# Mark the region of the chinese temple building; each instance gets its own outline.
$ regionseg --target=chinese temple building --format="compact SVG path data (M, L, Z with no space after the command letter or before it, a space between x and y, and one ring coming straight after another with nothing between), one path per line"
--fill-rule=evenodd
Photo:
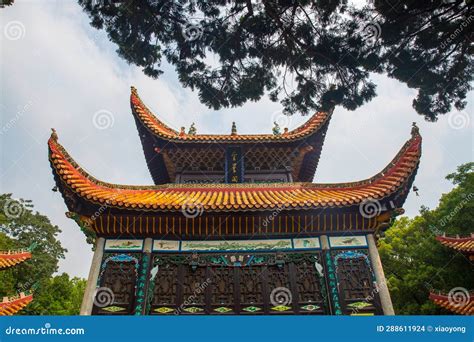
M32 301L33 297L32 293L26 294L22 292L16 296L8 297L3 297L2 302L0 302L0 316L13 315L22 309ZM12 267L26 260L31 258L31 252L27 249L21 249L23 250L7 251L0 251L0 270L4 270L10 267Z
M318 112L297 129L280 131L276 126L271 134L246 135L238 133L234 123L230 134L220 135L198 134L193 125L188 133L175 130L162 123L145 105L132 87L131 106L149 171L155 184L148 186L115 185L97 180L76 163L60 144L55 130L48 141L49 157L55 180L68 209L67 215L75 220L90 240L95 240L95 249L81 311L82 315L141 315L192 314L253 315L272 314L367 315L394 314L376 244L376 236L390 226L395 216L403 212L402 206L411 188L421 157L421 137L416 126L412 128L411 136L387 167L373 177L357 182L333 184L312 184L332 112Z
M474 292L469 292L463 288L455 288L449 292L451 293L431 292L429 298L436 304L454 313L464 315L474 315ZM474 233L467 237L448 237L444 235L435 238L443 245L465 255L470 261L474 260Z

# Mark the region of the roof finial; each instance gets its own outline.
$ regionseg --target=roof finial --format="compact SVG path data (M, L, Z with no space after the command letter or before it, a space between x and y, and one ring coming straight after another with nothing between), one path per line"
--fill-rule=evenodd
M56 141L58 140L58 136L55 129L53 128L51 128L52 131L51 136L51 140L52 138L55 142Z
M181 127L180 130L179 136L185 136L186 135L185 131L185 127Z
M188 134L191 135L196 135L197 131L195 125L195 123L193 122L190 127L188 131Z
M137 90L132 84L131 88L131 92L133 93L136 93L137 91Z
M232 122L231 136L232 135L237 135L237 130L235 122Z
M419 135L419 129L416 123L417 122L413 122L412 124L412 128L411 133L412 136Z
M280 127L278 123L275 120L274 122L274 126L272 130L273 131L273 135L281 135Z

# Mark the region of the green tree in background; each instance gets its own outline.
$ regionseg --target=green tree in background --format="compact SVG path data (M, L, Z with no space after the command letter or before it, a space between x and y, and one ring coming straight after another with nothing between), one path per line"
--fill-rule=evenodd
M57 237L61 231L58 226L52 224L46 216L32 210L33 206L30 201L13 199L10 194L1 194L0 199L0 250L12 250L32 247L32 258L20 264L0 272L0 297L13 295L19 292L25 292L34 289L34 300L19 313L32 315L41 314L78 314L83 291L86 282L77 278L70 279L67 274L52 276L58 269L58 261L64 258L66 250L62 246Z
M29 305L30 313L42 315L77 315L78 316L87 280L75 277L70 279L69 274L64 273L45 280L42 284L42 289L41 294L34 298L33 302Z
M429 292L433 290L442 290L447 292L454 287L463 287L471 291L474 283L474 277L473 266L466 256L442 245L434 237L441 234L466 236L474 231L474 163L467 163L459 167L456 172L445 177L456 185L454 189L441 197L438 207L432 211L423 206L419 215L412 219L404 217L396 221L379 242L379 250L390 290L396 314L445 314L450 313L437 306L429 300Z

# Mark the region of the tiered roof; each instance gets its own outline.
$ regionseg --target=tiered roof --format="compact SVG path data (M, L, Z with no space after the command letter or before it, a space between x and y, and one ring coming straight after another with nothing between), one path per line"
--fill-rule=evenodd
M455 237L449 237L444 235L442 236L437 236L436 239L442 244L448 247L467 255L471 259L469 260L474 260L474 233L470 233L472 234L468 237L459 237L459 235Z
M26 294L22 292L19 295L11 297L4 297L0 305L0 316L7 316L15 314L22 309L27 305L33 300L33 294Z
M457 314L464 315L474 315L474 293L470 292L466 298L463 296L459 302L456 298L450 298L449 294L434 293L430 293L430 299L436 304L444 308Z
M241 146L244 150L244 158L248 160L245 167L252 167L252 159L267 159L271 165L270 169L280 168L282 162L286 169L290 170L294 181L312 181L316 170L332 112L319 112L310 117L306 123L295 129L290 131L285 130L282 134L239 134L235 133L223 134L186 134L183 130L179 132L168 126L152 113L139 97L136 90L133 86L130 99L132 112L134 116L148 167L155 184L173 183L176 172L183 164L192 159L194 164L200 160L206 160L209 167L214 158L222 161L222 165L217 165L214 171L222 171L225 146ZM175 153L178 149L182 153ZM279 158L274 158L275 154Z
M152 186L126 186L102 182L91 176L73 160L62 146L58 142L54 132L48 142L51 165L61 190L68 189L77 198L89 203L122 209L153 211L177 211L182 209L183 203L197 203L207 211L249 211L278 209L311 209L354 206L370 199L383 200L402 191L404 195L398 202L403 202L418 166L421 153L421 137L416 131L392 161L384 170L373 177L359 182L332 184L294 183L238 184L171 184ZM395 203L398 208L403 203Z
M4 251L0 251L0 269L4 269L13 266L31 258L31 253L29 250L21 249L23 250Z
M156 137L178 143L230 143L235 144L236 142L243 143L260 143L265 142L284 143L289 141L300 140L312 135L317 132L330 117L333 112L319 112L315 114L303 125L293 130L278 135L270 134L187 134L184 132L179 132L171 128L155 116L142 101L137 92L136 88L131 87L131 102L132 112L142 125L151 131Z

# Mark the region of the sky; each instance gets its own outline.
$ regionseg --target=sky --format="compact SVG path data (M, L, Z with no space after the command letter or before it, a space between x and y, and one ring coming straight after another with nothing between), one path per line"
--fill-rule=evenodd
M153 183L148 172L129 104L130 86L136 86L141 98L158 117L175 129L195 123L199 133L230 133L232 121L236 122L239 133L270 133L275 119L292 130L308 119L299 115L288 118L281 116L281 106L266 99L237 108L214 111L199 103L197 94L181 87L172 68L164 64L164 74L157 80L150 79L137 67L129 65L117 56L115 47L107 38L106 34L91 27L87 16L75 1L16 1L14 5L0 10L1 87L0 100L1 121L0 126L0 193L13 193L14 198L31 199L38 211L47 216L63 230L58 239L68 251L65 259L60 262L60 271L74 276L87 277L92 256L91 248L77 225L65 216L67 209L59 192L50 191L55 185L48 159L47 143L52 127L57 130L59 141L81 166L98 179L112 183L136 185L149 185ZM454 111L442 117L435 123L427 122L410 107L416 92L395 80L379 75L372 75L377 85L378 97L355 111L348 111L338 107L333 114L314 181L319 183L356 181L368 178L382 170L410 137L411 123L417 121L423 140L423 153L415 184L419 189L419 196L410 193L404 207L409 218L417 215L421 205L435 208L442 194L451 190L453 185L444 178L459 165L473 160L473 93L469 94L467 108L462 112Z

